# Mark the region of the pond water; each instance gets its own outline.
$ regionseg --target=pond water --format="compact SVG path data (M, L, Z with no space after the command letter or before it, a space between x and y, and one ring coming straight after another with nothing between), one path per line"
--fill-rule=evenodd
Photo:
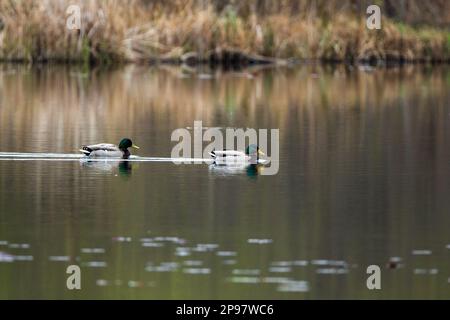
M0 152L42 152L73 154L84 144L100 142L118 143L121 138L129 137L141 147L135 154L148 157L169 157L175 143L170 140L173 129L192 127L195 120L202 120L204 127L261 128L279 128L279 172L275 175L260 175L256 172L216 170L206 164L176 165L171 162L90 163L75 161L32 161L0 160L0 298L16 298L235 299L424 298L450 299L450 69L446 67L411 67L384 69L313 65L274 69L258 68L229 72L168 67L125 66L110 70L83 71L80 67L0 65ZM68 290L66 268L73 263L81 268L81 290ZM367 290L368 265L378 265L381 269L381 290Z

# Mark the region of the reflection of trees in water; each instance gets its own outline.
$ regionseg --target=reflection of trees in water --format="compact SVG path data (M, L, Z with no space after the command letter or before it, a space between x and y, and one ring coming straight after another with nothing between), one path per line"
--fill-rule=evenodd
M194 120L202 120L205 125L231 125L237 127L261 127L269 122L271 127L285 128L288 121L307 121L314 126L323 123L333 110L365 109L373 107L385 109L400 99L404 103L433 96L446 94L447 87L444 68L437 68L432 72L422 72L422 67L369 71L349 68L312 66L274 71L270 69L249 69L244 71L223 73L219 70L209 72L213 74L214 80L199 79L197 71L185 75L188 79L178 77L181 69L166 66L160 69L134 66L108 71L95 70L88 74L81 73L75 68L48 66L37 71L21 66L3 68L0 72L0 94L2 101L0 112L0 127L5 128L14 122L14 135L0 140L0 148L11 150L39 149L38 145L28 145L23 136L29 134L39 141L45 141L61 151L74 151L70 148L87 142L114 141L118 139L114 133L107 136L107 128L116 128L115 132L127 132L139 123L155 127L162 125L173 129L192 125ZM162 119L165 124L158 123L156 119ZM420 92L416 87L424 87Z

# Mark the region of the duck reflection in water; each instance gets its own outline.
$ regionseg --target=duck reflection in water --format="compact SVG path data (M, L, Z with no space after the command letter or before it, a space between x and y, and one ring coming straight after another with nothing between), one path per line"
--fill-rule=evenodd
M252 177L258 176L264 168L264 165L269 163L270 160L260 159L260 155L265 155L260 149L258 145L251 144L244 151L228 150L213 150L210 154L213 160L213 164L210 165L210 170L221 175L230 175L246 173L247 176Z
M112 160L104 161L94 161L88 159L80 161L82 167L85 167L98 173L116 173L121 176L126 177L130 176L132 172L133 166L130 161L110 161Z
M251 178L256 178L264 169L264 165L260 164L246 164L226 165L213 163L209 165L209 169L212 173L223 176L240 175L244 174Z

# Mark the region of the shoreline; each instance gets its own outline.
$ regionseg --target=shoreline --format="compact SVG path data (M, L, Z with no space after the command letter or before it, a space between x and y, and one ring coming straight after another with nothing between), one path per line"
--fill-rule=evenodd
M78 66L90 68L133 65L144 66L167 66L196 68L197 67L208 67L212 69L233 70L237 70L255 67L291 67L311 65L336 66L340 65L349 66L367 66L381 68L415 66L445 66L450 65L450 59L434 60L419 59L411 61L400 59L374 60L366 59L355 61L351 59L347 60L325 59L326 58L312 59L302 59L298 58L280 59L269 57L261 57L261 60L235 62L227 60L223 61L217 60L212 61L203 59L192 61L186 61L182 59L151 59L147 61L142 60L138 61L124 60L108 61L107 63L95 60L90 61L59 59L44 59L35 61L31 61L24 59L0 59L0 65L27 65L34 66L51 65Z
M0 61L32 63L63 63L93 65L107 65L121 63L211 65L240 66L259 64L270 64L283 65L312 60L328 64L333 63L368 64L373 65L421 63L450 63L450 30L443 21L436 23L431 18L425 23L404 22L399 16L383 16L380 30L369 30L366 25L367 16L363 7L356 8L336 2L328 7L328 3L320 0L303 4L301 8L294 9L298 3L287 1L284 8L257 9L250 1L243 1L240 6L227 5L219 8L211 3L200 6L189 0L181 1L178 5L166 3L150 5L144 1L136 0L125 6L124 2L92 0L89 5L80 3L81 23L77 30L66 27L66 8L71 2L63 0L54 5L26 0L16 3L4 0L0 0ZM420 2L414 1L420 13Z

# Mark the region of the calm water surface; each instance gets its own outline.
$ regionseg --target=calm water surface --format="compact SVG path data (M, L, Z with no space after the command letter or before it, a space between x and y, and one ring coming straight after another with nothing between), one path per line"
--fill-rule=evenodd
M0 161L0 298L118 298L157 299L275 298L279 299L350 298L378 299L411 298L450 299L450 70L446 67L375 70L312 66L275 70L254 70L227 73L132 66L111 70L96 70L86 73L76 67L34 67L2 65L0 69L0 152L45 152L74 153L82 143L117 142L123 137L131 137L141 148L137 154L143 156L169 156L174 143L169 140L173 129L192 127L195 120L202 120L204 126L280 129L279 174L272 176L255 175L247 171L233 173L211 169L206 165L176 165L172 163L87 164L76 161ZM382 290L372 292L366 288L366 267L372 264L380 265L382 273ZM82 291L66 290L66 266L78 264L82 271Z

